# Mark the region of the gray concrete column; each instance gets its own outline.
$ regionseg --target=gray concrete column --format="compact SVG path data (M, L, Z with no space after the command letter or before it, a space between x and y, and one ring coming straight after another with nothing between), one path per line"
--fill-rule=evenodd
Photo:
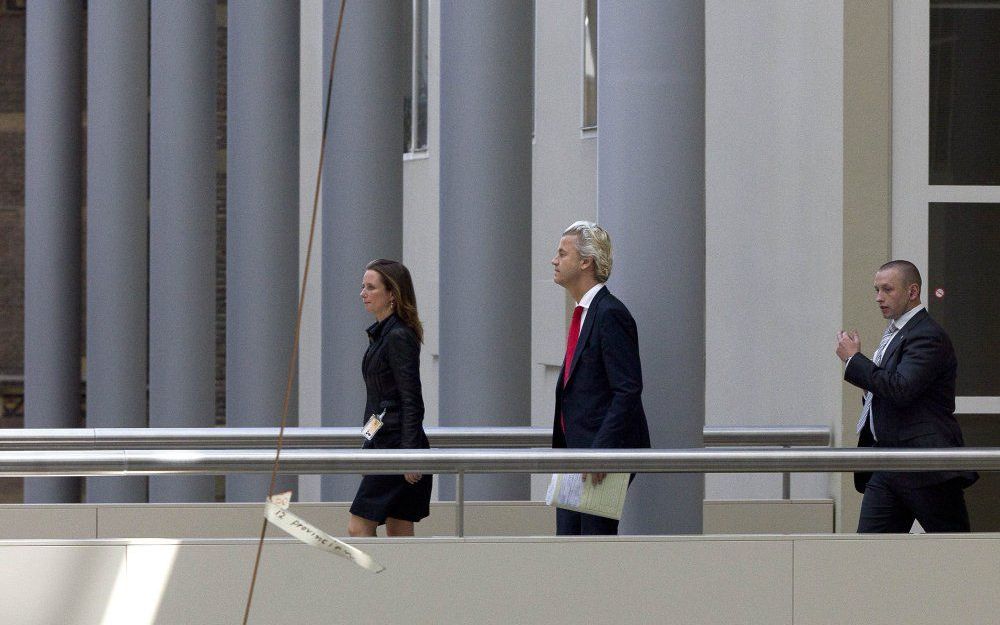
M367 345L364 329L374 321L360 303L360 286L365 264L375 258L402 259L402 198L403 96L400 69L404 61L400 22L403 5L396 0L347 2L334 80L323 176L323 230L325 234L322 252L322 425L361 427L366 395L359 365ZM353 499L359 477L331 475L322 478L322 498L330 502ZM327 0L324 9L324 97L340 4L339 0Z
M530 426L530 332L531 154L534 3L529 0L498 2L491 0L443 0L441 4L440 151L440 424L447 426ZM466 496L471 499L520 499L529 497L528 476L473 476L466 480ZM441 492L443 499L454 495L453 482L442 480Z
M26 25L25 144L25 350L25 428L67 428L80 426L81 376L81 280L82 126L83 14L79 2L34 2L27 13ZM24 485L25 503L79 502L81 479L72 477L60 478L27 478Z
M598 217L613 238L614 264L609 287L630 309L638 325L644 384L643 400L654 448L701 447L704 422L705 368L705 202L704 184L705 132L705 25L703 1L665 2L658 0L636 0L628 2L600 2L598 22ZM623 533L701 533L702 525L703 475L640 475L632 486L621 528Z
M276 427L280 421L296 316L298 285L298 151L299 24L298 4L264 0L228 3L227 132L227 332L226 395L227 425L235 427ZM226 484L227 501L264 501L270 480L268 475L229 475ZM277 490L293 489L297 481L289 476L279 476ZM296 425L295 401L291 402L288 425Z
M150 5L150 112L149 427L212 427L214 423L215 318L216 102L216 5L214 0L158 0ZM152 476L149 483L150 502L213 501L215 497L215 476Z
M87 427L145 427L147 423L147 230L148 34L148 3L92 0L88 3L87 106ZM146 477L122 478L87 478L87 500L93 502L146 502Z

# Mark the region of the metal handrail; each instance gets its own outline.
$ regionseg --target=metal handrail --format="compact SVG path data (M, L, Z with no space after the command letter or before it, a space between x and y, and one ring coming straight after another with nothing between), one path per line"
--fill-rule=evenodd
M149 449L258 449L274 446L278 435L278 428L119 428L7 429L0 431L0 450L55 450L88 449L100 450ZM547 447L551 445L551 428L537 427L427 427L426 431L432 446L438 448L516 448ZM704 445L709 446L829 446L831 441L830 428L826 426L704 427ZM360 444L360 428L340 427L298 427L285 429L283 448L357 448Z
M446 473L652 472L656 473L811 472L842 472L871 470L910 471L967 470L1000 471L1000 448L886 449L790 449L574 450L556 449L504 450L491 449L413 450L343 450L289 449L282 452L281 473L304 474L350 473L393 474L408 472ZM0 451L0 476L80 476L184 474L269 473L274 459L274 450L112 450Z
M904 470L909 471L964 470L1000 471L1000 448L896 449L864 449L830 448L724 450L705 448L677 450L577 450L551 449L505 450L490 449L408 450L287 449L282 453L281 472L294 474L341 473L397 474L407 472L456 473L456 536L464 536L464 497L463 478L466 473L635 472L729 473L734 472L833 472L867 470ZM262 473L270 472L275 452L269 449L245 450L106 450L0 451L0 476L76 476Z

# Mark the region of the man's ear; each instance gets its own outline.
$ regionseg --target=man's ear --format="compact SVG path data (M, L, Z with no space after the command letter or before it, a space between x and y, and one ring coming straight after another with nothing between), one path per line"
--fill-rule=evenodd
M909 287L909 300L914 301L919 300L921 287L917 284L911 284Z

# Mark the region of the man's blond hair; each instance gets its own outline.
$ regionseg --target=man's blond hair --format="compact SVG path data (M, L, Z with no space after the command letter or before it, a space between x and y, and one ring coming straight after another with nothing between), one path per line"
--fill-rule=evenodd
M604 284L609 279L613 263L611 239L607 231L595 223L587 221L577 221L571 225L563 232L563 236L570 235L575 235L577 241L576 246L578 252L582 258L589 258L593 260L596 281Z

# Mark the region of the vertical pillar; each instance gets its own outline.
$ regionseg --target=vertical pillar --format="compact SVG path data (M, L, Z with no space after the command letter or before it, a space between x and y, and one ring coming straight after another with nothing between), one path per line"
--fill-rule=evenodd
M227 425L238 427L274 427L279 424L293 339L298 288L298 152L299 25L298 4L261 0L228 3L227 133L227 318L226 401ZM261 501L266 496L270 478L266 475L228 475L226 489L228 501ZM279 476L277 490L293 489L296 481L289 476ZM291 403L288 425L295 426L295 402Z
M440 423L447 426L517 426L530 424L530 332L531 154L534 3L529 0L498 2L490 0L443 0L441 4L440 257ZM528 477L520 475L471 476L466 482L467 499L520 499L529 496ZM453 496L453 482L442 480L441 497Z
M316 180L323 122L323 102L326 82L323 72L323 20L324 0L301 0L300 4L299 125L299 274L305 267L306 255L316 190ZM310 257L309 280L306 290L299 347L298 370L298 427L318 427L322 425L322 317L321 298L322 276L322 219L317 217L313 244L316 252ZM299 501L321 501L322 476L315 474L299 476Z
M705 7L703 1L669 2L637 0L630 2L601 2L598 21L598 217L612 235L615 261L610 287L632 311L638 326L644 383L643 400L654 448L701 447L704 422L705 337L705 195L704 190L705 112ZM623 533L701 533L702 526L703 475L645 474L634 482L622 526Z
M80 358L81 330L81 194L83 14L80 2L33 3L27 14L26 33L25 144L25 428L67 428L80 426L81 374ZM81 480L74 477L25 479L24 496L25 503L79 502Z
M214 425L215 316L216 100L216 8L214 0L159 0L150 4L150 117L149 426L154 427L210 427ZM149 485L150 502L214 501L214 476L191 476L152 476Z
M120 3L113 0L92 0L88 3L87 134L87 421L88 427L145 427L147 423L147 228L148 14L147 2ZM140 477L87 479L87 499L92 502L146 502L146 478Z
M323 185L323 231L337 234L323 239L322 343L322 413L324 426L362 426L366 395L360 369L361 358L368 344L363 330L374 321L360 303L360 286L365 264L376 257L402 260L402 194L403 98L400 68L403 62L400 21L402 4L395 0L374 0L366 2L349 2L346 6L333 87ZM329 475L322 477L323 500L351 500L359 483L356 476ZM324 88L339 14L340 0L328 0L324 8Z

